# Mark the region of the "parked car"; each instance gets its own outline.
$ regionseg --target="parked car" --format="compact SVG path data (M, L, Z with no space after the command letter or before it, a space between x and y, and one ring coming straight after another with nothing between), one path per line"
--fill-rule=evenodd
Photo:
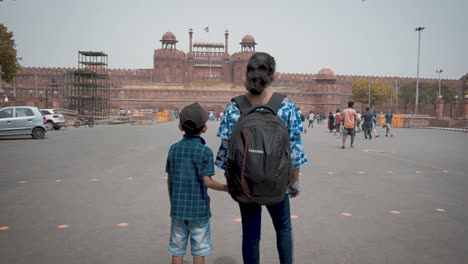
M61 129L64 125L65 121L63 114L59 111L55 109L40 109L40 110L44 115L46 118L47 125L51 131L53 129L57 130Z
M46 118L42 113L37 107L23 106L11 106L7 107L0 108L0 136L30 135L36 139L40 139L44 138L46 131Z

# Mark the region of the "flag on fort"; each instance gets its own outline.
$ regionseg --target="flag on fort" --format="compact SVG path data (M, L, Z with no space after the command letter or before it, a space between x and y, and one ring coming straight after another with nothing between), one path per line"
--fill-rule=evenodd
M209 32L209 25L205 27L204 30L205 32Z

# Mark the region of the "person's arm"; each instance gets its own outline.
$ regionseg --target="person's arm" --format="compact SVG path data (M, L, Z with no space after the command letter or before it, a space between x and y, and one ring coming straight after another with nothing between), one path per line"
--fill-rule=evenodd
M223 184L222 184L211 178L211 176L204 176L204 181L205 185L207 188L219 191L228 191L228 189L227 185Z
M290 185L294 182L295 182L299 181L300 175L300 168L297 168L292 170L292 174L291 178Z
M289 184L288 189L289 196L292 198L297 197L300 193L302 189L302 187L299 181L300 173L300 168L297 168L292 170L292 178Z
M168 174L167 181L167 187L168 191L169 199L171 198L170 187L170 179Z

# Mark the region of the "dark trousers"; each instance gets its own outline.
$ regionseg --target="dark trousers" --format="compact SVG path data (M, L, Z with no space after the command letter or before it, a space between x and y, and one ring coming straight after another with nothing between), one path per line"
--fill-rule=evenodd
M243 260L245 264L260 264L260 254L261 218L262 206L251 204L239 204L241 213L242 223L242 248ZM290 213L290 208L289 197L286 193L284 200L278 204L267 206L266 207L272 219L276 233L277 248L281 264L293 264L293 248L292 231Z
M364 135L367 140L367 138L371 139L372 138L371 134L372 128L372 123L370 122L364 122L362 126L363 127Z

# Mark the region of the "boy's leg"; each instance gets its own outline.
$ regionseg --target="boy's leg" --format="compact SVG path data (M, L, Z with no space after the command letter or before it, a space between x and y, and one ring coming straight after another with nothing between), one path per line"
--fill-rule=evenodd
M197 257L193 257L193 264L205 264L205 257L203 256L199 256Z
M170 240L168 248L168 251L173 255L172 260L173 264L183 264L183 256L185 255L189 232L185 223L186 222L182 220L172 219L171 222L171 229Z
M183 256L172 256L172 264L183 264Z
M204 263L204 257L213 251L212 243L211 238L210 223L210 219L202 221L188 221L188 228L190 232L191 252L193 257L194 263Z

